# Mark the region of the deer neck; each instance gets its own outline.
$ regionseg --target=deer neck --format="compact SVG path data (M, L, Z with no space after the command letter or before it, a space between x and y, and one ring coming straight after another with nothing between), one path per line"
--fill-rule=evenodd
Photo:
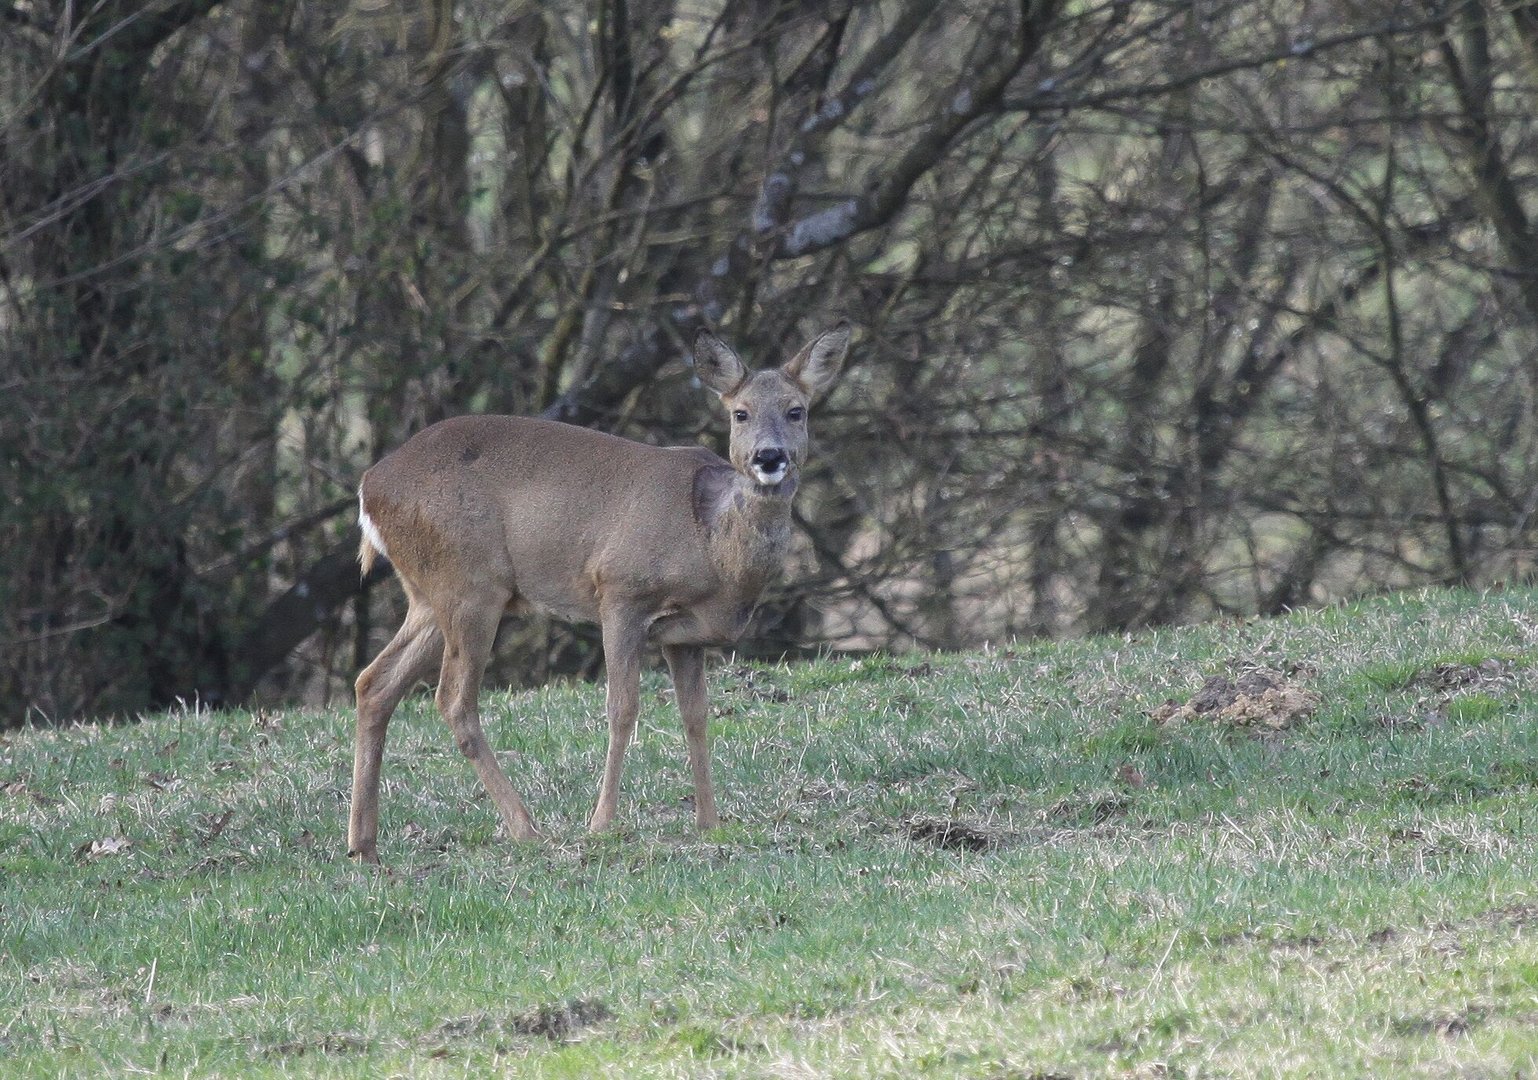
M701 522L706 526L711 556L724 580L737 582L742 589L756 593L779 568L788 545L791 531L790 510L797 483L793 477L772 488L762 486L743 474L723 469L709 474L702 473L696 483Z

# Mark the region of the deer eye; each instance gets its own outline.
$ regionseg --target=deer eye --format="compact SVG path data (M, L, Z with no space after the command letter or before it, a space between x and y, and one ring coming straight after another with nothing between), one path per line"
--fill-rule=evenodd
M747 410L743 409L734 409L732 415L735 422L746 422L749 418L749 414Z
M798 406L790 408L786 415L790 421L799 423L805 418L805 408Z

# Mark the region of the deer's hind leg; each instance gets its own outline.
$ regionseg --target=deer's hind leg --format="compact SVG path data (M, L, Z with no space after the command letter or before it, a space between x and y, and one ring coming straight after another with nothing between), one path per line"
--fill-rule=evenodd
M428 676L438 664L444 641L428 608L408 593L409 606L405 621L389 643L358 678L355 685L357 709L352 795L348 835L348 856L377 865L378 788L382 758L389 722L399 702L416 682Z
M480 723L478 697L483 674L491 654L499 622L511 596L495 603L483 594L462 600L450 601L439 613L439 623L444 636L445 646L436 701L462 753L469 758L498 811L510 835L517 840L535 839L540 835L526 807L497 762Z

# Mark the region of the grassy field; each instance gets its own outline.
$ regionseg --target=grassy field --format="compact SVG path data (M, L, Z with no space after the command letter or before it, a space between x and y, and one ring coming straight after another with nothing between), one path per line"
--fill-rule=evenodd
M535 846L498 840L493 812L425 696L406 703L393 726L382 798L381 873L351 865L342 855L351 758L350 711L177 712L130 725L24 730L0 734L0 1076L200 1075L921 1076L1003 1078L1106 1076L1532 1076L1538 1058L1538 592L1400 595L1296 616L970 654L711 669L715 757L726 827L703 838L692 831L681 737L664 678L649 675L619 833L584 836L605 739L600 688L570 685L488 700L488 731L551 841Z

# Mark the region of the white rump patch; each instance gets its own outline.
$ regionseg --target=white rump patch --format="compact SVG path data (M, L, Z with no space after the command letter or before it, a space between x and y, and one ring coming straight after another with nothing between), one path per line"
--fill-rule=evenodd
M366 541L383 556L389 558L388 551L381 535L364 507L362 493L360 488L359 495L359 524Z

